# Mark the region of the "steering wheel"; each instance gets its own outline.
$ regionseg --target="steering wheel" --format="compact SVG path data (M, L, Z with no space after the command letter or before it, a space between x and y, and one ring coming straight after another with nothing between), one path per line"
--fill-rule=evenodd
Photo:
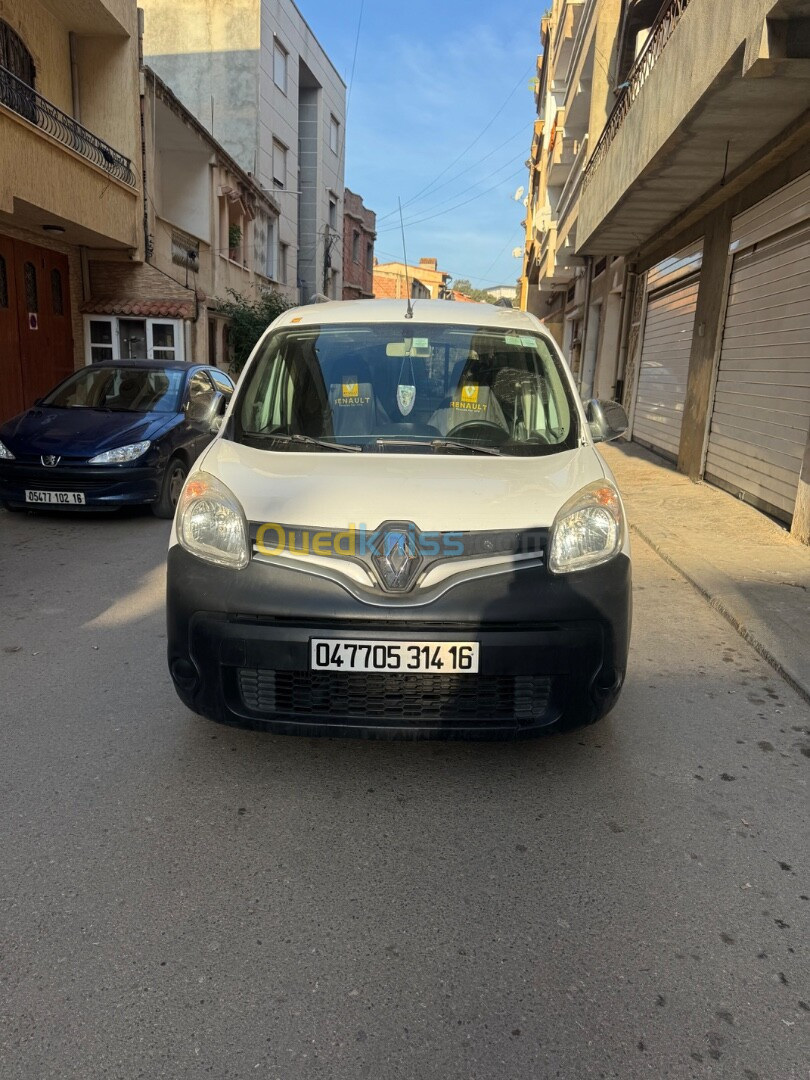
M455 438L461 435L472 440L477 439L481 441L492 440L493 436L497 435L496 443L501 444L509 440L509 433L497 422L486 420L468 420L447 431L447 438Z

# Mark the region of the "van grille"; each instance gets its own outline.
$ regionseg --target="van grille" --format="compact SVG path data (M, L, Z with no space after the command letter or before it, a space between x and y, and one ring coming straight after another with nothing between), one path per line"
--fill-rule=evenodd
M490 723L540 724L549 719L554 679L550 676L500 676L338 672L253 669L238 670L239 689L244 706L253 713L269 715L284 714L302 718L356 720L362 722L385 721L417 726L421 724Z

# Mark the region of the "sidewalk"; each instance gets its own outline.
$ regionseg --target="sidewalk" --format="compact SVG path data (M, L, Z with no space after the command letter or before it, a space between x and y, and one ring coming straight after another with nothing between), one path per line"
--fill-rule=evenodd
M645 542L691 583L804 699L810 703L810 549L789 538L788 532L755 509L709 484L696 484L656 456L633 443L619 442L598 447L615 475L624 499L634 543Z

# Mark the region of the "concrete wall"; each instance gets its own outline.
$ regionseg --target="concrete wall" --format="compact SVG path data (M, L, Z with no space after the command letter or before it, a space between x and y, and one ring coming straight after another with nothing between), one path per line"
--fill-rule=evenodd
M298 266L299 257L304 268L305 294L321 289L322 252L317 250L327 215L329 188L338 195L338 219L340 223L344 165L342 143L345 127L345 86L292 0L175 0L140 0L145 12L144 49L146 61L244 169L256 175L263 186L276 194L281 205L280 240L288 246L288 275L293 287L302 274ZM314 186L299 227L299 145L302 134L300 105L303 100L307 139L311 137L313 158L302 170ZM287 148L288 192L276 191L272 174L272 149L274 136ZM276 39L288 54L286 88L276 86L273 76L273 52ZM338 155L329 150L329 116L334 115L340 124L341 144ZM333 262L340 273L340 251Z
M750 35L756 35L765 17L774 6L774 0L727 0L722 6L722 16L715 0L692 0L681 17L670 40L657 60L581 198L577 242L581 250L588 250L587 240L615 207L665 143L677 132L683 120L698 103L722 70Z
M65 227L64 241L87 245L128 247L140 251L137 190L111 177L109 173L14 113L0 106L0 216L18 227L40 230L43 222L57 218ZM80 95L95 72L98 82L82 110L82 124L131 160L139 183L139 131L136 11L134 0L125 13L131 34L100 38L86 34L77 39ZM38 0L0 0L0 16L21 36L36 62L36 90L69 116L73 114L69 37L74 22L62 22ZM80 25L86 30L93 28L86 18ZM100 2L97 9L104 15L105 8Z
M144 35L143 46L145 62L163 79L191 112L244 169L254 172L257 141L258 77L260 30L258 0L148 0L138 0L144 12Z

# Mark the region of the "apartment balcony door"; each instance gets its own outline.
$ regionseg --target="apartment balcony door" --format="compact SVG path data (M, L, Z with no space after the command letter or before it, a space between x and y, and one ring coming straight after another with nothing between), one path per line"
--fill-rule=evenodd
M0 235L0 422L30 406L74 369L73 344L71 327L68 260L66 255Z

